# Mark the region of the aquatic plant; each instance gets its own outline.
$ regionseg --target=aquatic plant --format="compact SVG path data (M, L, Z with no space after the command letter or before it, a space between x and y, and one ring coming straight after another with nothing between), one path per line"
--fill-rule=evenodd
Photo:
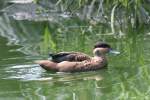
M150 8L149 6L150 2L149 0L34 0L34 2L32 3L21 4L21 6L18 4L6 8L1 11L3 11L7 13L11 16L18 20L28 20L43 21L45 20L53 22L60 23L60 20L68 20L68 18L78 17L79 19L83 21L87 21L91 24L93 25L102 24L107 24L110 26L112 34L121 35L122 33L126 33L127 28L135 29L139 28L144 27L148 24L150 24L150 14L149 16ZM23 10L19 10L17 9L16 12L11 9L14 9L19 8Z
M143 27L143 25L150 24L150 18L149 11L150 7L148 5L150 4L149 0L54 0L48 3L50 4L44 4L47 5L48 8L52 7L48 5L53 4L53 7L57 7L57 9L61 12L70 12L68 13L74 16L78 16L81 19L92 21L93 21L96 23L106 23L111 25L112 33L116 33L121 31L125 32L125 30L129 27L133 27L131 28L135 29L138 27ZM40 0L36 3L43 4L41 3L45 1L44 0L40 1Z

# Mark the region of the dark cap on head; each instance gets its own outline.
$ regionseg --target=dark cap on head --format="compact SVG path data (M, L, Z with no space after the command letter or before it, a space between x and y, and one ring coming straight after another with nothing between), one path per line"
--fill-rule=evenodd
M108 44L103 42L98 42L94 45L94 49L97 48L110 48L112 47Z

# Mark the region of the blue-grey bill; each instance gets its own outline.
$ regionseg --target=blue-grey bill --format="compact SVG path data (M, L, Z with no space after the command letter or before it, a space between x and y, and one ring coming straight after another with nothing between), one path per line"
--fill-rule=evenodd
M115 50L110 50L109 53L116 54L116 55L120 54L120 52Z

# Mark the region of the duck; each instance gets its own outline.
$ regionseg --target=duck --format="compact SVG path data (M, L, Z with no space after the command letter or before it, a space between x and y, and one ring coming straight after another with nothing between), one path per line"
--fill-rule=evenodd
M101 42L97 42L94 46L93 51L93 57L90 56L86 54L79 52L60 52L55 54L51 54L51 52L49 55L51 59L49 60L42 60L36 61L36 63L46 70L54 71L59 72L78 72L93 71L102 69L107 67L108 63L106 56L107 53L111 53L118 54L121 52L118 52L112 49L110 45L106 43Z

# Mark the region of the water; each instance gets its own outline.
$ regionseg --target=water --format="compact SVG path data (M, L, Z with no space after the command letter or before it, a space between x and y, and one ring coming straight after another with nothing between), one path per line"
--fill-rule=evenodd
M124 99L129 100L142 100L144 99L149 100L150 96L150 86L149 75L150 71L149 67L150 63L150 53L149 55L150 46L149 44L150 40L149 29L143 28L140 32L136 31L128 31L125 36L120 36L118 37L110 33L111 32L107 25L94 25L81 20L75 17L71 19L61 20L61 23L53 22L39 21L15 20L11 18L6 15L1 15L0 18L0 79L0 100L55 100L111 100L109 99L115 100L119 99L120 100ZM48 59L48 52L73 51L80 51L92 55L92 47L95 42L100 40L101 41L106 41L112 45L112 47L120 52L120 55L108 55L109 64L107 69L99 70L99 71L71 73L60 73L50 72L46 71L39 66L34 63L35 60L44 59Z

